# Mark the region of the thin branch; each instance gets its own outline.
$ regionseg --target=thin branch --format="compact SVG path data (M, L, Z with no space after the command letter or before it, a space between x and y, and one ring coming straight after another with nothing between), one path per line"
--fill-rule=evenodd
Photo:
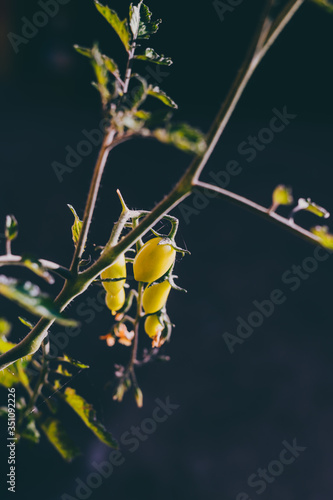
M86 243L98 194L102 177L109 153L115 135L115 131L111 130L105 135L103 142L95 167L94 172L89 191L80 233L78 242L77 242L73 258L70 269L72 272L77 273L80 260L82 256Z
M261 49L257 50L260 46L262 33L266 30L267 22L267 14L270 9L270 0L267 5L255 36L242 66L221 108L215 119L211 128L207 136L207 142L208 146L203 156L196 157L185 174L188 179L195 182L199 177L216 146L238 103L247 85L254 73L256 69L272 45L300 7L304 2L304 0L294 0L290 1L269 31L267 39Z
M246 198L222 188L200 181L196 181L195 188L204 194L206 191L217 193L218 197L250 211L276 223L281 227L290 231L308 241L316 244L320 244L320 239L309 231L295 224L291 221L271 211L270 208L266 208Z
M183 200L190 195L199 176L211 155L237 104L256 68L268 50L305 0L292 0L283 12L283 17L278 19L278 24L274 24L271 29L266 43L261 51L257 53L257 48L265 23L265 19L260 23L260 28L256 34L248 56L215 120L207 137L208 148L203 156L197 156L173 190L142 221L115 246L107 245L104 252L92 266L65 283L64 287L56 299L55 304L61 312L76 297L85 291L95 278L105 269L122 253L128 250L160 220ZM83 225L70 270L78 274L78 265L86 243L102 175L110 148L113 146L114 132L110 132L105 138L96 165L89 193L83 220ZM54 321L42 317L27 336L15 347L0 356L0 370L5 368L20 358L36 352L47 334L47 330ZM270 214L271 219L278 220L278 216ZM248 201L242 205L249 206L252 202ZM314 236L309 233L310 239L314 241ZM228 191L228 198L232 197Z

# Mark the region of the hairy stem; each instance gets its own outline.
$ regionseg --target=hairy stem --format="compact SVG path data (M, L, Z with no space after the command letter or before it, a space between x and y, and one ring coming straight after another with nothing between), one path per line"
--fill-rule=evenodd
M94 211L102 177L109 153L114 138L115 132L111 129L105 136L103 142L95 167L94 172L89 191L82 223L82 228L80 232L79 239L76 246L70 270L74 273L78 272L79 263L85 247Z
M74 276L66 282L55 303L61 311L76 297L85 291L95 278L105 269L122 253L129 249L159 221L183 200L190 195L195 185L199 183L198 179L212 153L252 75L268 50L305 0L291 0L269 30L266 40L262 41L262 33L267 27L266 17L264 16L257 31L247 57L240 71L207 136L207 149L204 155L196 157L175 187L139 224L118 243L114 247L112 240L107 244L101 256L92 266L81 273L78 272L79 262L85 246L100 185L102 175L110 148L114 146L114 132L110 131L104 139L95 169L89 193L83 220L83 225L73 259L71 267ZM3 369L22 357L36 352L47 334L47 330L55 321L41 318L25 339L12 349L0 356L0 369ZM235 200L236 195L225 190L224 199ZM248 207L252 203L238 196L238 203ZM270 214L271 219L278 220L279 216ZM304 230L299 228L298 234L303 234ZM312 234L311 241L317 241ZM265 12L270 4L270 0L266 7ZM203 188L201 182L198 187Z
M204 194L211 192L217 193L218 197L247 209L256 214L260 215L266 219L274 222L280 226L296 234L311 243L320 244L320 239L309 231L295 224L290 220L280 216L274 212L270 208L266 208L246 198L224 189L198 180L195 185L198 190Z

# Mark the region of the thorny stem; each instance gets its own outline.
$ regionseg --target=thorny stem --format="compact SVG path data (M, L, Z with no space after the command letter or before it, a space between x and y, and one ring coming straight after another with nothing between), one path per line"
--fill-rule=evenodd
M75 275L78 272L79 264L81 258L85 247L97 198L100 187L101 180L107 160L114 137L115 133L112 129L105 135L95 167L93 176L90 187L82 223L82 227L80 233L78 242L77 242L73 258L70 269Z
M73 259L71 269L73 276L71 280L66 281L62 290L54 302L61 312L76 297L85 291L95 278L105 269L122 253L129 249L159 221L183 200L190 195L195 186L220 191L215 186L205 185L198 180L201 173L212 153L248 83L254 72L271 46L304 2L304 0L291 0L272 24L265 39L261 39L263 31L267 29L267 19L263 18L256 33L250 50L226 98L207 136L207 149L203 156L196 157L172 191L134 228L118 243L113 247L113 241L109 241L99 259L87 269L79 274L78 267L85 246L99 189L101 178L110 149L115 145L114 132L110 131L104 139L95 169L83 219L83 225ZM37 351L49 328L54 321L42 317L35 326L25 338L13 348L0 356L0 370L5 368L20 358ZM240 205L250 208L257 213L263 213L266 209L228 191L224 190L220 193L226 199L236 201ZM307 232L298 226L290 224L288 220L266 211L266 216L277 221L282 225L297 234L303 235ZM319 243L316 237L308 233L308 239L314 242ZM269 0L265 10L266 14L271 4Z

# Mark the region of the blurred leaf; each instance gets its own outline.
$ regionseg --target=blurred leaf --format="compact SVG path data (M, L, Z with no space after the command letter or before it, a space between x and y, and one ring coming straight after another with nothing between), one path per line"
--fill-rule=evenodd
M79 54L80 54L91 59L93 58L92 53L92 49L83 47L76 44L75 43L74 48Z
M206 148L206 143L203 134L198 130L193 128L186 124L177 124L173 125L171 124L165 129L157 129L153 131L153 135L160 141L164 143L173 145L179 149L184 151L193 153L198 154L203 154Z
M7 418L8 416L8 408L4 406L0 407L0 418L4 417Z
M30 329L31 329L35 326L33 324L24 318L20 317L18 317L18 318L22 324L29 328Z
M109 79L108 76L108 71L105 65L102 55L99 50L99 49L96 43L92 50L93 59L92 60L92 65L96 76L97 82L91 82L96 87L99 92L101 96L103 107L106 107L107 103L111 99L111 95L108 88Z
M148 95L157 98L167 106L177 109L178 107L176 103L163 91L158 87L156 85L155 87L149 86L147 92Z
M118 78L120 78L119 68L118 67L114 60L105 55L102 55L102 58L104 62L106 69L111 73Z
M83 369L88 369L89 367L88 365L84 364L79 361L75 360L68 356L69 355L64 354L62 358L58 358L59 361L66 362L78 368Z
M73 376L67 369L62 366L64 365L59 364L55 372L56 373L66 377L71 377Z
M80 455L80 451L71 439L63 427L61 422L49 416L41 425L41 427L50 442L64 459L68 462L70 462L78 456Z
M43 266L39 261L39 260L29 256L23 256L22 259L22 264L37 275L45 280L50 284L54 284L55 280L54 279L51 275Z
M275 189L273 193L273 204L276 208L281 205L289 205L293 203L293 198L291 188L287 187L283 185L278 185Z
M76 321L64 318L61 313L58 312L51 298L42 292L38 286L33 284L30 282L21 283L13 278L8 278L4 275L0 275L0 294L13 301L34 315L42 316L51 319L53 319L60 324L67 326L73 326L78 325Z
M17 237L18 233L18 224L16 218L12 215L8 215L6 216L5 235L6 239L10 241L14 240Z
M40 434L33 419L31 419L20 434L22 438L26 439L35 443L39 443L40 438Z
M142 408L143 406L143 394L140 388L138 387L136 387L135 390L135 398L138 408Z
M105 68L117 78L120 78L119 68L118 67L114 60L103 54L100 54L101 59L99 61L100 64L104 63ZM75 50L82 55L92 60L94 59L94 49L93 49L82 47L78 45L74 45Z
M311 0L321 7L327 10L329 13L333 13L333 2L329 0Z
M105 444L111 447L118 448L118 444L111 435L100 422L97 421L96 417L96 413L92 405L86 402L85 399L78 395L73 388L67 387L64 393L64 397L69 406L73 409L82 420L85 424L95 435L101 441Z
M72 235L73 241L75 245L78 243L79 238L82 227L82 222L79 218L75 210L72 206L68 204L67 206L69 207L72 212L73 215L75 220L73 225L72 228Z
M136 38L138 33L140 22L140 7L141 1L137 7L133 4L130 5L130 27L133 34L134 38Z
M160 19L152 22L152 13L146 5L142 3L140 7L140 21L138 31L138 39L149 39L151 35L156 33L158 31L159 25L162 21Z
M25 369L31 360L33 356L28 356L23 359L17 361L4 370L0 371L0 385L7 387L11 387L20 383L25 387L29 387L29 380L27 374L25 373ZM0 337L0 354L5 353L17 345L8 341L4 336Z
M127 19L124 19L122 22L119 18L116 12L107 6L103 6L98 0L94 0L97 9L104 17L113 28L119 37L128 52L130 48L130 43L131 37L128 26Z
M171 119L172 117L172 113L169 108L164 108L153 112L147 120L145 126L151 130L164 127Z
M330 217L330 213L324 208L311 201L310 197L309 199L300 198L298 201L298 205L292 210L291 214L291 218L293 218L294 214L300 211L308 211L319 217L321 217L325 219L329 217Z
M4 336L4 337L8 335L9 334L11 330L11 326L9 322L6 320L2 318L0 318L0 337Z
M307 201L308 205L306 209L304 209L318 216L319 217L328 218L330 217L330 213L324 208L311 201L309 198Z
M326 226L317 226L313 228L310 231L320 239L320 244L324 247L328 249L333 250L333 234L329 233L329 228Z
M131 79L128 95L126 99L126 104L132 109L137 109L145 100L147 95L147 91L148 87L147 82L144 78L137 74L134 74Z
M145 54L135 56L135 59L140 60L146 61L157 64L169 66L173 64L171 58L166 57L163 55L159 55L154 49L150 48L146 48L145 53Z

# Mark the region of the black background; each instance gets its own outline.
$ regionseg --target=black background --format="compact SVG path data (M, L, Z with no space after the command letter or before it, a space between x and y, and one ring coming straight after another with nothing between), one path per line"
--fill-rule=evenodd
M214 199L187 224L177 209L181 222L178 242L193 252L176 266L180 284L189 294L171 294L168 310L176 326L171 343L164 349L171 357L171 363L146 366L138 375L145 399L144 409L138 410L129 394L121 405L112 401L111 392L102 388L112 376L114 361L125 359L128 351L122 346L109 350L97 337L107 331L110 322L107 310L97 314L93 323L83 325L81 335L71 340L65 351L92 366L89 372L80 373L73 383L96 406L100 417L117 438L152 414L155 398L169 399L180 406L133 454L124 449L125 463L91 495L95 499L234 499L245 490L250 498L322 500L332 499L333 487L332 429L333 409L331 258L325 262L294 292L280 280L284 273L313 254L313 247L250 213ZM122 47L89 0L72 0L16 55L7 38L8 32L21 33L23 15L30 19L39 8L36 1L2 0L0 110L1 187L0 210L2 221L7 213L15 213L20 225L20 237L14 245L15 253L26 252L69 265L72 248L70 229L73 219L66 205L70 203L82 214L97 149L59 183L51 166L54 161L64 162L66 145L74 147L83 139L82 129L92 130L100 121L98 95L89 83L93 77L88 62L73 51L72 44L90 45L98 38L104 51L124 64ZM293 186L295 197L306 196L332 211L332 102L331 50L333 38L333 18L314 5L306 3L253 77L206 171L221 172L230 159L238 160L244 171L233 179L228 188L268 206L274 187L281 182ZM148 3L156 16L164 19L160 31L151 42L156 50L172 57L175 63L161 85L181 106L175 116L206 131L229 87L248 46L263 2L243 2L221 22L212 2L170 1L162 3L152 0ZM115 150L109 160L90 235L91 242L103 245L120 210L115 191L119 187L130 207L149 209L168 191L189 163L189 156L153 142L136 141ZM84 480L92 470L91 462L106 459L110 450L93 439L76 418L64 413L74 438L81 440L84 456L68 466L44 440L35 448L23 443L17 450L17 498L59 500L65 492L75 497L75 477ZM254 310L253 301L267 299L275 288L283 289L287 299L231 356L221 335L225 332L235 333L238 315L245 319ZM284 108L298 117L250 163L236 151L239 144L269 124L273 108ZM278 457L285 440L294 440L308 449L258 496L246 483L249 476ZM27 333L17 322L17 309L2 299L2 314L14 322L13 341ZM298 220L308 228L318 223L316 217L307 213ZM99 291L94 287L68 309L75 316L76 306ZM111 5L123 16L127 15L127 3L114 0ZM54 287L43 287L55 296L61 284L58 280ZM7 464L1 461L1 481L4 486ZM1 391L2 405L7 392Z

